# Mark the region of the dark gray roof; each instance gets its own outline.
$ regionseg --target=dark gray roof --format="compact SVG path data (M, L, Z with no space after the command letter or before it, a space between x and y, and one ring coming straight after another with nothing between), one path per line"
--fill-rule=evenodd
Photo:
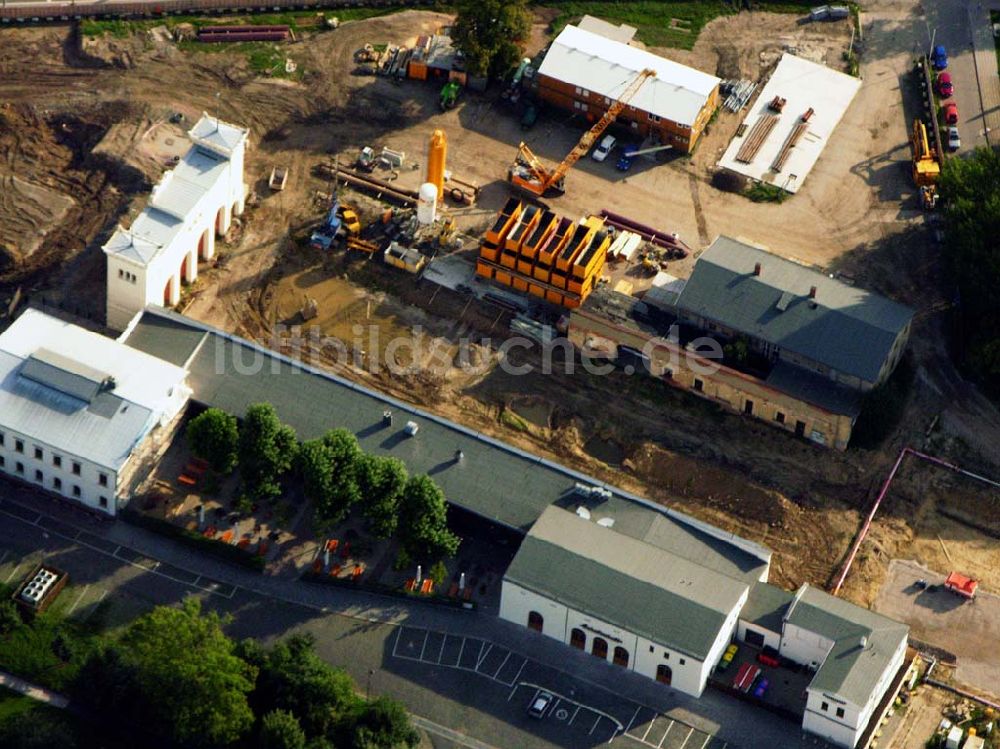
M747 601L738 617L742 620L774 633L781 634L783 617L787 607L794 597L792 593L767 583L759 582L751 587Z
M797 592L784 617L787 622L834 641L834 645L811 682L810 688L840 697L858 706L864 706L895 653L908 636L908 626L804 584Z
M54 389L60 392L91 404L105 383L109 381L109 375L89 367L70 358L41 347L26 359L20 371L20 376L34 382Z
M599 525L594 521L551 506L543 513L522 544L504 579L609 623L696 658L706 658L729 614L739 606L748 589L748 584L665 550Z
M767 385L800 400L820 407L832 413L855 417L861 412L862 394L858 391L835 382L828 378L793 365L779 361L774 366L765 381Z
M707 318L827 366L839 372L860 377L864 381L875 382L898 334L905 329L914 314L912 309L885 298L845 284L817 271L730 238L720 235L698 259L693 272L678 299L677 308L690 314ZM761 275L753 274L757 263L761 264ZM816 287L815 299L809 297L811 287Z
M150 307L127 335L126 344L189 369L188 383L194 400L241 416L252 402L270 402L303 440L319 436L330 428L341 427L354 431L365 451L401 458L412 474L427 473L440 485L450 503L498 523L526 532L548 506L553 504L572 509L582 505L591 509L595 519L613 518L615 530L690 558L694 554L708 567L747 581L758 579L768 566L771 554L768 549L567 468L448 421L324 371L311 369L286 357L171 312ZM408 420L419 425L417 436L406 438L402 430ZM577 487L601 486L607 491L587 496ZM395 415L391 426L382 425L382 414L388 408ZM455 449L462 449L463 460L455 462Z

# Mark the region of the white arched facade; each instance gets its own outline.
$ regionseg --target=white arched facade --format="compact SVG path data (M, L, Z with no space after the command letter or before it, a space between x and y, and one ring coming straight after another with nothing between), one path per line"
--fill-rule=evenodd
M173 306L179 303L182 285L197 281L199 263L214 259L216 238L226 236L234 215L242 214L245 204L244 160L248 130L215 119L205 114L190 131L191 148L174 168L166 172L151 194L148 205L128 229L119 226L103 249L107 257L107 324L114 329L124 329L135 314L150 304Z

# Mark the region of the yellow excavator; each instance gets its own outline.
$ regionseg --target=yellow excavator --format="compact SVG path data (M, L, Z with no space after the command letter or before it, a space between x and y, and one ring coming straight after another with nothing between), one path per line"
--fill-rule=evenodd
M935 153L930 147L926 126L921 120L915 118L911 135L912 157L912 174L914 182L920 193L922 207L926 210L933 210L936 206L938 196L935 186L940 176L941 167Z
M508 171L508 180L510 184L534 196L560 195L565 192L565 176L575 163L588 152L590 148L624 109L639 90L647 79L656 75L655 70L645 69L638 74L628 85L622 94L581 138L574 148L554 170L547 169L526 144L521 141L514 163Z

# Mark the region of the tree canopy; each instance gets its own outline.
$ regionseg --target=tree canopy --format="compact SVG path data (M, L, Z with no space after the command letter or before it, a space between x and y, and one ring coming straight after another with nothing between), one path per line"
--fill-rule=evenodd
M357 475L357 470L363 455L355 435L346 429L335 429L327 432L322 438L304 443L298 461L303 480L305 497L314 503L317 519L323 524L334 524L344 519L352 506L360 497Z
M212 469L220 473L226 474L233 470L236 464L239 444L239 436L236 417L216 408L209 408L194 418L188 425L186 435L190 449L198 457L208 462Z
M399 534L402 547L415 559L429 561L454 556L461 540L447 528L447 509L443 492L427 475L421 475L410 478L405 487L401 497L399 519Z
M452 33L454 44L464 55L468 72L475 76L501 76L517 65L521 57L524 43L530 31L532 19L526 0L459 0L456 21Z
M253 404L247 409L239 435L239 463L243 480L249 493L254 496L262 498L277 496L281 491L280 479L291 468L298 449L296 434L292 428L281 423L273 406L267 403Z
M369 529L377 538L390 538L397 530L400 501L408 479L408 474L405 464L399 459L366 454L361 456L357 466L357 479L362 509L368 522Z
M269 712L262 717L259 735L259 744L261 749L306 749L306 735L296 717L288 711L277 709Z
M234 643L222 632L222 619L215 613L203 613L198 599L188 597L179 608L159 607L131 623L117 644L95 657L81 675L96 679L89 685L101 684L100 693L108 689L110 694L95 695L97 703L111 714L122 712L147 730L181 747L210 747L227 745L239 739L252 727L255 720L248 701L257 671L234 653Z

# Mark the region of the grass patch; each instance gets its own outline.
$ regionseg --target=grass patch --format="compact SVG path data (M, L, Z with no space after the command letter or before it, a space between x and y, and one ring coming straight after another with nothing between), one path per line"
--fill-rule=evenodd
M782 203L789 197L789 193L785 190L773 184L758 182L745 189L743 194L752 201L757 203L766 202Z
M500 414L500 422L506 426L517 431L526 433L530 431L529 425L525 420L509 409L505 409Z
M27 712L39 704L35 700L8 689L0 687L0 725L4 724L13 717Z
M590 14L616 24L623 23L637 27L637 39L650 46L691 49L703 27L717 17L737 13L741 2L721 0L684 0L607 2L591 0L550 0L542 4L560 11L551 24L551 33L558 34L566 24L577 22L583 15ZM753 2L754 10L785 13L804 13L816 3L799 0L770 1Z
M376 8L346 8L322 12L311 10L242 15L234 14L229 17L189 15L166 16L141 20L101 19L87 19L80 22L80 31L84 36L93 37L108 35L118 38L124 38L132 34L144 32L159 26L171 28L187 23L196 29L224 25L288 25L293 31L312 30L326 30L323 18L336 17L341 22L364 20L401 11L403 7L391 6ZM219 44L224 47L239 46Z

